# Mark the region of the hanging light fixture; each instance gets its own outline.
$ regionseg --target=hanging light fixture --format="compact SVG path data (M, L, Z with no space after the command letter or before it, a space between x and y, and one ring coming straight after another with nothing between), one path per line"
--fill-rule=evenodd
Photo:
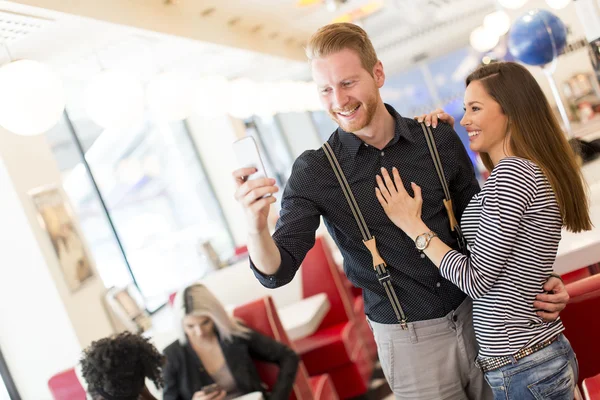
M499 36L503 36L509 31L511 24L510 16L503 10L499 10L487 15L484 19L483 25L486 31L492 32Z
M563 9L571 3L571 0L546 0L546 2L548 5L550 7L557 10Z
M0 96L0 125L6 129L16 134L29 136L44 133L53 127L59 120L65 107L65 95L62 81L48 66L36 61L24 59L11 62L0 67L0 85L2 96Z
M318 89L316 83L312 82L305 82L302 84L303 88L302 92L304 107L303 107L305 111L318 111L322 109L322 106L320 100Z
M102 71L92 78L86 87L84 100L85 108L90 118L98 125L105 128L121 128L131 126L141 121L144 116L144 91L141 83L133 74L123 71L107 69Z
M228 109L231 96L229 83L224 77L218 76L207 76L196 81L193 85L193 92L192 111L194 115L206 118L213 118L226 115Z
M177 121L186 119L191 113L193 101L193 88L190 82L184 77L173 70L168 72L162 72L155 76L148 84L146 90L146 100L151 111L156 115L168 121Z
M265 82L260 84L257 92L255 101L256 103L256 115L263 117L271 117L279 112L278 105L279 86L273 82Z
M499 42L499 36L495 33L488 30L483 26L480 26L472 31L470 38L470 43L472 47L476 50L480 52L486 52L494 48Z
M256 98L256 94L259 88L255 82L246 78L239 78L230 82L231 96L228 111L231 116L242 119L248 118L255 114L256 110L256 106L254 103Z
M502 6L509 9L518 9L522 7L526 4L528 0L498 0L501 6Z

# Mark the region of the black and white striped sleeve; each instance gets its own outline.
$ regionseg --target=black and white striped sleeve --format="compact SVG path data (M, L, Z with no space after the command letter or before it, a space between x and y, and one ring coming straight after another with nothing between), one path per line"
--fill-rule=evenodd
M520 223L526 211L534 201L537 192L536 175L534 168L524 160L513 158L505 158L498 163L485 185L485 201L483 205L476 236L474 242L470 244L470 256L468 257L454 250L447 253L443 258L440 265L440 271L441 275L455 284L464 292L474 299L484 296L490 289L504 268L511 253L516 240Z

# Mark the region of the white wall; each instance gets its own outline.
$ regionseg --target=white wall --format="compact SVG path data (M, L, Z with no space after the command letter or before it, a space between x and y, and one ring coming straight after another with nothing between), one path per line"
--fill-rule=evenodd
M25 400L51 399L46 383L50 376L73 365L79 357L80 347L72 325L66 312L30 225L4 164L0 160L0 219L2 223L0 227L0 345L21 396Z
M41 400L50 399L47 384L48 379L57 372L75 365L79 358L81 349L92 341L111 334L113 330L101 300L105 289L97 274L74 293L68 289L49 238L39 225L34 207L28 194L29 190L50 184L60 184L60 174L44 136L20 137L0 128L0 212L0 324L0 345L23 400Z

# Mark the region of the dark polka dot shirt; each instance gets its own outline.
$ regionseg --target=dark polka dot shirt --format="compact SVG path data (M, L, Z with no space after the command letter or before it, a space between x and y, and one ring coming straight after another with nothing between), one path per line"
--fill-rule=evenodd
M328 141L340 163L372 235L376 238L379 251L388 264L393 285L409 322L439 318L456 309L465 298L465 294L453 284L441 276L437 267L426 258L421 258L412 239L408 237L390 221L375 195L376 177L382 167L391 171L392 167L397 167L409 194L413 194L410 183L414 182L422 188L423 202L423 221L449 245L456 248L456 242L450 230L448 219L443 203L444 195L420 125L414 120L401 117L391 106L385 105L396 121L395 136L382 150L363 143L358 137L339 128L332 134ZM375 322L390 324L397 323L395 314L383 287L379 283L373 270L371 255L362 242L362 236L324 151L320 149L306 151L295 161L292 172L283 194L280 217L273 237L280 251L282 262L277 272L269 276L263 274L250 263L255 275L264 286L274 288L287 284L291 281L308 251L313 247L321 216L344 257L344 271L354 285L363 289L366 315ZM470 200L480 190L471 162L461 141L449 125L441 124L434 130L437 146L451 192L458 220Z

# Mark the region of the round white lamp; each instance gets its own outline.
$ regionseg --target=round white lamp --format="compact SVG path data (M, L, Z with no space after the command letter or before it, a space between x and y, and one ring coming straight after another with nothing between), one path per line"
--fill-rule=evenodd
M231 95L229 82L224 77L216 76L207 76L196 81L193 85L193 113L201 117L208 118L215 118L227 114Z
M278 105L278 97L279 89L277 84L272 82L265 82L258 85L258 89L256 95L256 103L255 114L261 117L271 117L279 112Z
M255 103L259 86L252 80L245 78L239 78L230 82L231 92L231 97L228 111L230 115L236 118L243 119L249 118L256 113L256 105Z
M492 32L499 36L505 35L510 29L511 23L510 17L504 10L499 10L487 15L484 19L483 25L486 31Z
M554 9L559 10L564 8L569 5L572 1L573 0L545 0L548 5L548 6Z
M481 26L472 31L470 38L470 43L472 47L476 50L480 52L486 52L494 48L499 42L499 37L496 33L488 31L485 27Z
M105 128L121 128L131 126L141 121L144 117L144 91L141 83L133 74L122 71L108 69L99 73L91 79L86 88L84 100L85 108L90 118L98 125Z
M24 59L11 62L0 67L0 85L2 95L0 97L0 125L9 131L19 135L35 135L43 133L52 128L60 119L65 107L65 95L62 81L50 68L39 62L31 60Z
M304 105L305 111L318 111L322 109L318 89L316 83L312 82L303 82L303 95Z
M501 6L502 6L509 9L518 9L522 7L526 4L528 0L498 0Z
M146 98L149 107L152 113L167 121L178 121L186 119L191 113L193 100L193 88L190 82L184 77L172 71L158 73L148 84L146 90Z

